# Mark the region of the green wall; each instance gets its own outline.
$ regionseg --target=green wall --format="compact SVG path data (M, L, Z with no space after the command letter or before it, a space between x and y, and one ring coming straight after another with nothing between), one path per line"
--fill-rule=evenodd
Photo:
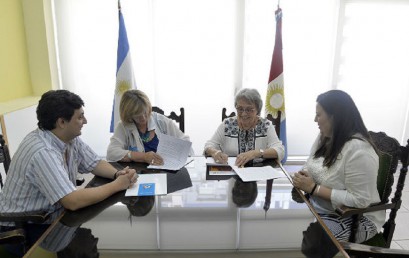
M0 0L0 84L0 103L32 95L32 88L29 69L24 22L22 4L20 0Z
M33 105L37 104L39 97L45 92L59 86L52 86L58 81L54 43L53 25L51 11L51 0L0 0L0 111L0 115Z

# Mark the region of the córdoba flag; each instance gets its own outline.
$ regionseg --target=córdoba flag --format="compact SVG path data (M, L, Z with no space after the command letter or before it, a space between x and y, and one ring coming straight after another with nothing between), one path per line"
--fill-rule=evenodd
M282 43L282 11L279 6L275 12L276 24L276 28L275 43L272 58L270 71L267 92L265 107L266 107L266 115L270 114L276 119L278 115L278 111L282 111L281 112L280 135L278 135L283 144L285 148L285 155L281 163L285 163L287 156L286 122L285 104L284 97L284 89L283 66Z

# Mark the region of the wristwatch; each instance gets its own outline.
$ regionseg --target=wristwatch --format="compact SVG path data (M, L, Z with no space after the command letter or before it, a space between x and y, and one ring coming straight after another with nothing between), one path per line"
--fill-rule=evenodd
M261 149L259 151L261 155L261 158L264 158L264 151L265 150Z

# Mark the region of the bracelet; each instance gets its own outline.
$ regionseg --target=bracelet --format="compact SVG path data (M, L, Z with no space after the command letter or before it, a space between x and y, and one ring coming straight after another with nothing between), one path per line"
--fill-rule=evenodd
M127 154L127 157L132 160L131 152L130 150Z
M320 186L319 184L316 192L317 197L318 195L320 190Z
M114 181L118 176L117 175L117 173L121 171L119 170L117 170L114 175L114 179L113 177Z
M215 156L219 153L221 153L221 150L217 150L214 154L213 156Z
M315 184L311 192L310 191L310 196L312 196L314 192L317 187L317 186L316 182Z
M261 149L259 151L262 159L263 157L264 159L264 151L265 150Z

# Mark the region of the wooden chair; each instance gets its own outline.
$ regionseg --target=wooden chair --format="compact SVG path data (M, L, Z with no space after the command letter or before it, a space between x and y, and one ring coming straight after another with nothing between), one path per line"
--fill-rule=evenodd
M24 229L24 225L29 222L32 223L36 223L40 224L45 222L49 216L46 212L34 211L32 212L10 213L0 213L0 221L5 222L14 222L16 226L16 229L3 232L0 232L0 245L9 244L22 244L23 248L24 248L24 252L28 251L28 247L26 243L26 232ZM0 250L0 254L7 252L4 250Z
M360 209L345 207L340 207L335 211L343 217L353 217L355 222L353 225L351 236L348 243L342 243L345 249L348 253L362 257L388 257L385 255L389 252L395 253L397 250L387 250L391 244L396 225L395 221L397 213L400 207L402 202L401 198L408 168L409 148L409 139L406 146L401 146L396 139L388 136L382 132L376 133L370 132L371 137L379 152L379 166L377 182L378 191L381 199L380 203L375 204L365 209ZM355 240L355 233L357 229L359 220L365 213L380 210L390 210L387 220L383 226L383 231L379 233L372 238L364 242L360 245L354 244ZM394 187L394 176L398 166L399 160L401 163L401 167L396 185ZM368 248L368 246L381 247L379 248ZM393 191L393 195L390 202L389 199ZM409 252L405 254L409 256ZM381 248L387 248L386 250Z
M228 115L226 114L227 110L228 109L224 108L222 110L222 121L223 121L227 118L236 116L236 113L234 111L232 112Z
M180 108L180 115L178 115L173 111L171 111L171 112L167 117L171 119L176 121L179 125L179 128L183 133L185 129L184 116L184 107ZM154 106L152 107L152 111L156 112L157 113L161 113L159 114L165 115L164 112L161 108Z
M48 216L47 214L39 212L31 212L27 213L0 213L0 221L5 222L16 222L16 229L4 232L0 232L0 245L4 244L8 244L25 243L25 232L23 228L24 223L28 222L41 223L45 221ZM3 163L4 168L7 175L10 165L11 159L7 144L6 144L2 134L0 137L0 163ZM0 173L0 179L1 187L3 187L3 182Z
M398 141L382 132L369 132L371 137L379 152L379 167L377 181L377 186L381 201L366 208L362 209L346 207L338 207L335 211L343 217L353 217L354 221L349 242L337 242L331 233L326 227L323 221L319 219L319 214L316 215L318 221L336 245L340 245L343 251L352 257L409 257L409 250L391 249L389 248L391 244L396 224L395 219L402 202L401 198L407 172L408 168L409 150L409 139L406 146L400 146ZM383 231L379 233L372 238L360 244L354 243L355 233L358 227L358 222L364 213L381 210L390 210L387 220L383 226ZM313 214L315 210L310 204L308 200L308 194L303 195L298 189L292 188L293 199L297 202L306 202ZM394 187L394 175L397 170L399 160L401 163L401 167L396 185ZM388 200L393 191L393 197L391 201Z
M3 164L5 173L7 173L10 165L11 160L9 150L7 145L4 140L3 135L0 134L0 163L2 163ZM3 181L1 173L0 174L0 183L1 189L3 186Z
M272 118L274 117L270 114L269 114L265 117L270 120L273 124L275 126L275 130L278 137L280 137L280 133L281 117L281 111L278 111L277 118Z
M278 115L277 118L272 118L274 117L270 114L269 114L265 117L270 120L273 124L275 126L275 130L278 137L280 137L280 133L281 115L281 111L278 111ZM232 112L228 115L226 114L227 110L228 109L224 108L222 110L222 121L227 118L236 116L236 114L234 111Z

